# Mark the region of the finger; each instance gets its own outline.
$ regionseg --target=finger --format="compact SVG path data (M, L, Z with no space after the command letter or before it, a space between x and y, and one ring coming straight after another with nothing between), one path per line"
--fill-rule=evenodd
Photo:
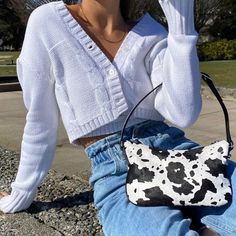
M6 196L6 195L10 195L10 193L8 192L0 192L0 194Z
M0 199L6 196L10 195L10 193L6 192L0 192Z

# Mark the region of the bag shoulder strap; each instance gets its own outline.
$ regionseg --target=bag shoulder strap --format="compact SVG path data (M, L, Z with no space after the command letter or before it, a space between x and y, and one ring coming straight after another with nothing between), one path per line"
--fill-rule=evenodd
M220 104L224 114L225 123L226 131L226 135L227 141L229 144L229 155L232 150L233 150L234 146L234 144L231 138L229 123L229 118L227 109L220 95L215 87L213 82L209 75L205 73L201 72L201 77L207 84L217 99ZM126 126L131 116L140 103L154 91L162 86L162 83L155 87L142 98L133 108L129 113L124 123L121 134L120 143L121 148L124 149L124 142L123 138Z

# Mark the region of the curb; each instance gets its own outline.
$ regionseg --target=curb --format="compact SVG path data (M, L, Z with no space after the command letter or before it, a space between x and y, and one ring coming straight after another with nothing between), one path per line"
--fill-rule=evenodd
M217 87L216 88L222 98L229 98L229 97L231 98L236 99L236 89L234 88ZM201 89L202 95L206 97L216 98L215 97L214 95L208 86L202 86Z
M5 92L16 91L20 91L22 90L19 82L14 82L12 83L6 83L0 84L0 92Z

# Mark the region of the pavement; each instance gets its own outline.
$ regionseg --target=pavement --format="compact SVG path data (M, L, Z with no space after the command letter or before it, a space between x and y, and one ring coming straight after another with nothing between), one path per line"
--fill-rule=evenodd
M24 211L17 214L2 214L0 211L0 236L11 235L26 236L24 235L66 236L81 235L102 236L102 229L95 216L96 211L92 202L84 197L86 194L90 195L89 186L87 180L90 169L89 161L84 152L82 147L76 147L70 144L62 122L60 121L55 157L52 165L52 169L46 177L37 197L29 209L25 213ZM1 109L0 116L0 146L9 150L20 152L21 141L25 124L26 110L23 102L22 91L16 91L14 92L0 92L0 105ZM223 113L217 101L210 95L203 95L203 109L197 122L190 129L184 129L187 137L203 145L207 145L214 141L225 139L225 131ZM6 167L1 174L0 185L9 187L13 174L18 169L18 163L14 162L19 159L19 155L14 155L10 151L4 152L0 160L0 167ZM223 98L229 113L232 137L236 141L236 100L230 96ZM236 161L236 151L234 150L232 154L232 159Z
M25 123L26 110L23 102L22 91L17 91L13 92L4 92L0 93L0 105L1 109L0 118L0 146L12 150L20 152L21 141ZM195 124L190 128L183 130L186 132L186 136L194 141L203 145L207 145L214 141L225 139L225 130L223 113L217 101L210 95L203 95L203 107L199 118ZM56 151L54 160L52 165L52 169L60 173L67 175L80 175L90 170L90 163L84 152L82 147L76 147L70 144L61 120L60 123ZM231 132L232 138L236 141L236 98L226 96L223 99L229 113ZM236 152L235 149L232 153L232 159L236 161Z

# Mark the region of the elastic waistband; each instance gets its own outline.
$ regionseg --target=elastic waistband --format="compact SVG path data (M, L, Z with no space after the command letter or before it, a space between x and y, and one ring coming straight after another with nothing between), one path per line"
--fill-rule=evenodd
M148 120L143 122L135 124L131 126L126 128L124 133L123 140L129 140L133 138L140 137L145 129L145 134L152 135L162 131L170 127L162 121L160 121ZM108 148L120 143L121 135L121 131L120 131L116 133L105 137L93 143L84 149L85 152L89 158L93 158L97 153L102 151Z

